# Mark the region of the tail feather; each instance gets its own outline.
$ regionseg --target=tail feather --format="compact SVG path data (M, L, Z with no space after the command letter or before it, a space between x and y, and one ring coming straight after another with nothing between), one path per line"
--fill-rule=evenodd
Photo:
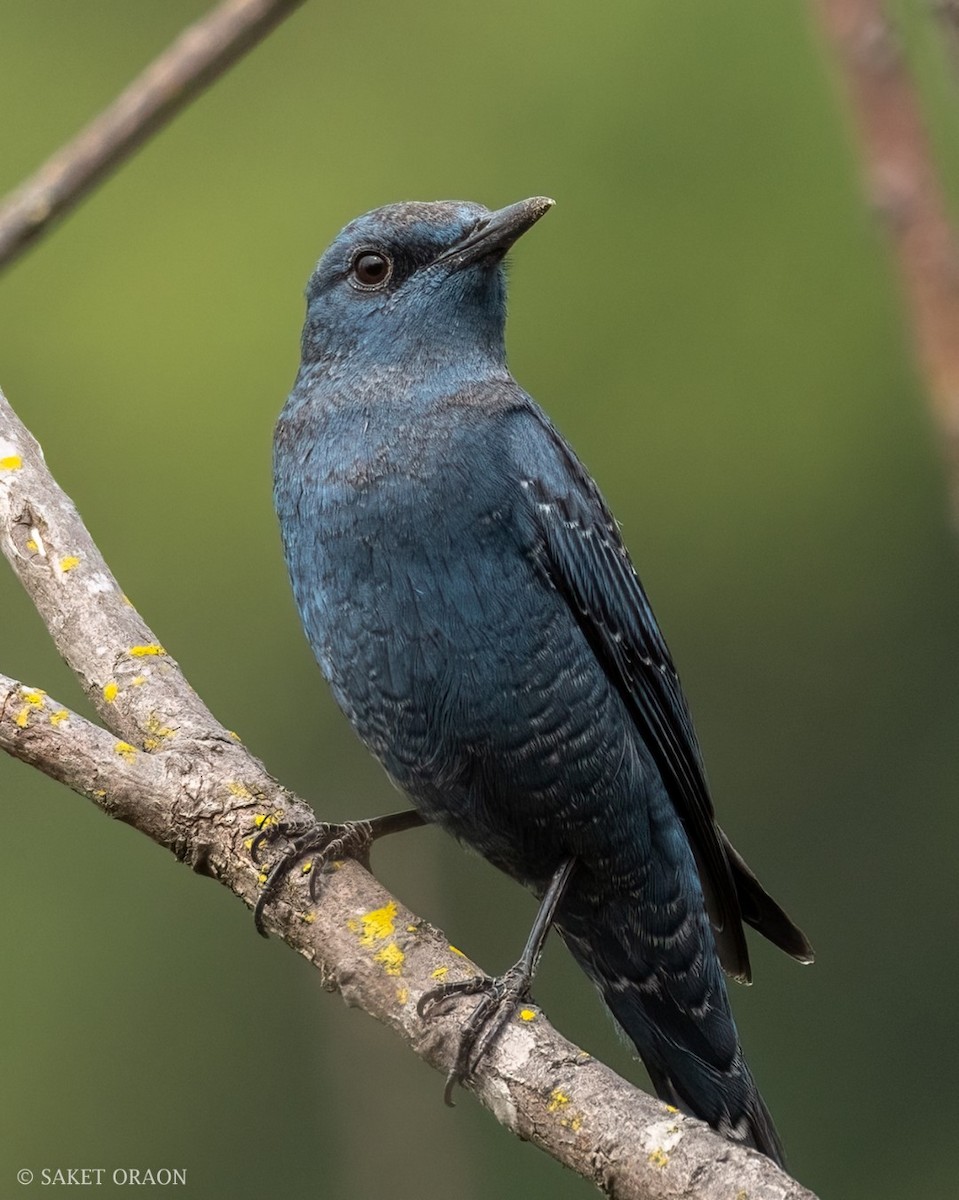
M741 1055L739 1059L739 1070L722 1078L708 1079L701 1069L686 1072L685 1084L653 1063L652 1055L644 1056L644 1063L658 1097L689 1115L705 1120L726 1138L758 1150L785 1169L785 1156L783 1146L770 1114ZM713 1102L707 1113L703 1099L711 1095ZM621 1027L630 1036L620 1020ZM689 1099L695 1094L695 1102Z
M566 906L558 919L559 930L576 960L595 983L611 1013L642 1058L658 1097L692 1116L704 1120L725 1137L758 1150L783 1167L785 1154L771 1117L742 1054L705 910L689 911L677 920L674 907L672 931L649 929L654 912L624 899L578 910Z
M768 894L742 857L731 844L723 831L719 830L720 839L731 870L743 919L771 942L801 963L807 964L814 962L814 950L804 934L772 897Z

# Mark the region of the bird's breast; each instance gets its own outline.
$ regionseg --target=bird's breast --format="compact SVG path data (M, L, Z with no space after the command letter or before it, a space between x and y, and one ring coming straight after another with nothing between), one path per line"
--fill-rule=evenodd
M438 820L518 877L547 877L575 837L597 843L600 815L633 793L633 730L616 695L563 600L539 569L523 515L528 500L495 436L465 439L436 438L437 453L411 454L401 441L371 443L351 455L318 453L304 463L278 455L276 498L294 593L312 649L339 703L362 738L429 818ZM509 860L513 844L539 847L536 855ZM488 841L491 828L500 828L503 845L497 849Z

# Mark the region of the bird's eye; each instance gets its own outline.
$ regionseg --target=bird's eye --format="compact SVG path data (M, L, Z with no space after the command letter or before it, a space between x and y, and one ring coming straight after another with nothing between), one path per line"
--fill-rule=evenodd
M379 252L369 251L363 251L354 258L351 269L355 281L364 287L371 288L380 287L388 281L392 273L392 264L389 258Z

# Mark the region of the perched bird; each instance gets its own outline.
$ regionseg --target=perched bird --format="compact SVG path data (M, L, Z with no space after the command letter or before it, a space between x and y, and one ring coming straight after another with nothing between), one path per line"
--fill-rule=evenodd
M339 705L419 815L390 817L374 834L420 821L436 822L542 898L541 913L520 964L501 981L479 980L458 990L488 993L468 1023L455 1075L465 1074L486 1043L496 1009L524 993L551 921L639 1052L659 1097L782 1163L782 1146L740 1048L722 974L750 978L743 920L802 962L813 958L807 939L767 894L716 824L697 739L672 659L606 502L572 450L507 369L504 344L506 251L553 203L534 197L495 212L467 202L401 203L374 210L349 223L326 250L309 281L301 367L275 432L275 499L294 596L310 645ZM298 853L316 842L307 833L293 844Z

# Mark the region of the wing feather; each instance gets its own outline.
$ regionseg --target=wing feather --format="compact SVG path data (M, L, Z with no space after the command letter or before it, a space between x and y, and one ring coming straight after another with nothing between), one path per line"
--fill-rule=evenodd
M750 964L743 926L743 919L801 962L813 960L808 940L764 890L717 825L697 737L675 665L614 520L593 480L542 412L533 406L525 415L532 415L540 429L532 431L538 451L522 454L523 484L534 526L537 557L552 586L564 597L588 642L623 699L655 763L685 831L697 864L723 969L742 981L750 980ZM541 454L544 431L554 455L546 461ZM542 465L539 472L528 471L530 458Z

